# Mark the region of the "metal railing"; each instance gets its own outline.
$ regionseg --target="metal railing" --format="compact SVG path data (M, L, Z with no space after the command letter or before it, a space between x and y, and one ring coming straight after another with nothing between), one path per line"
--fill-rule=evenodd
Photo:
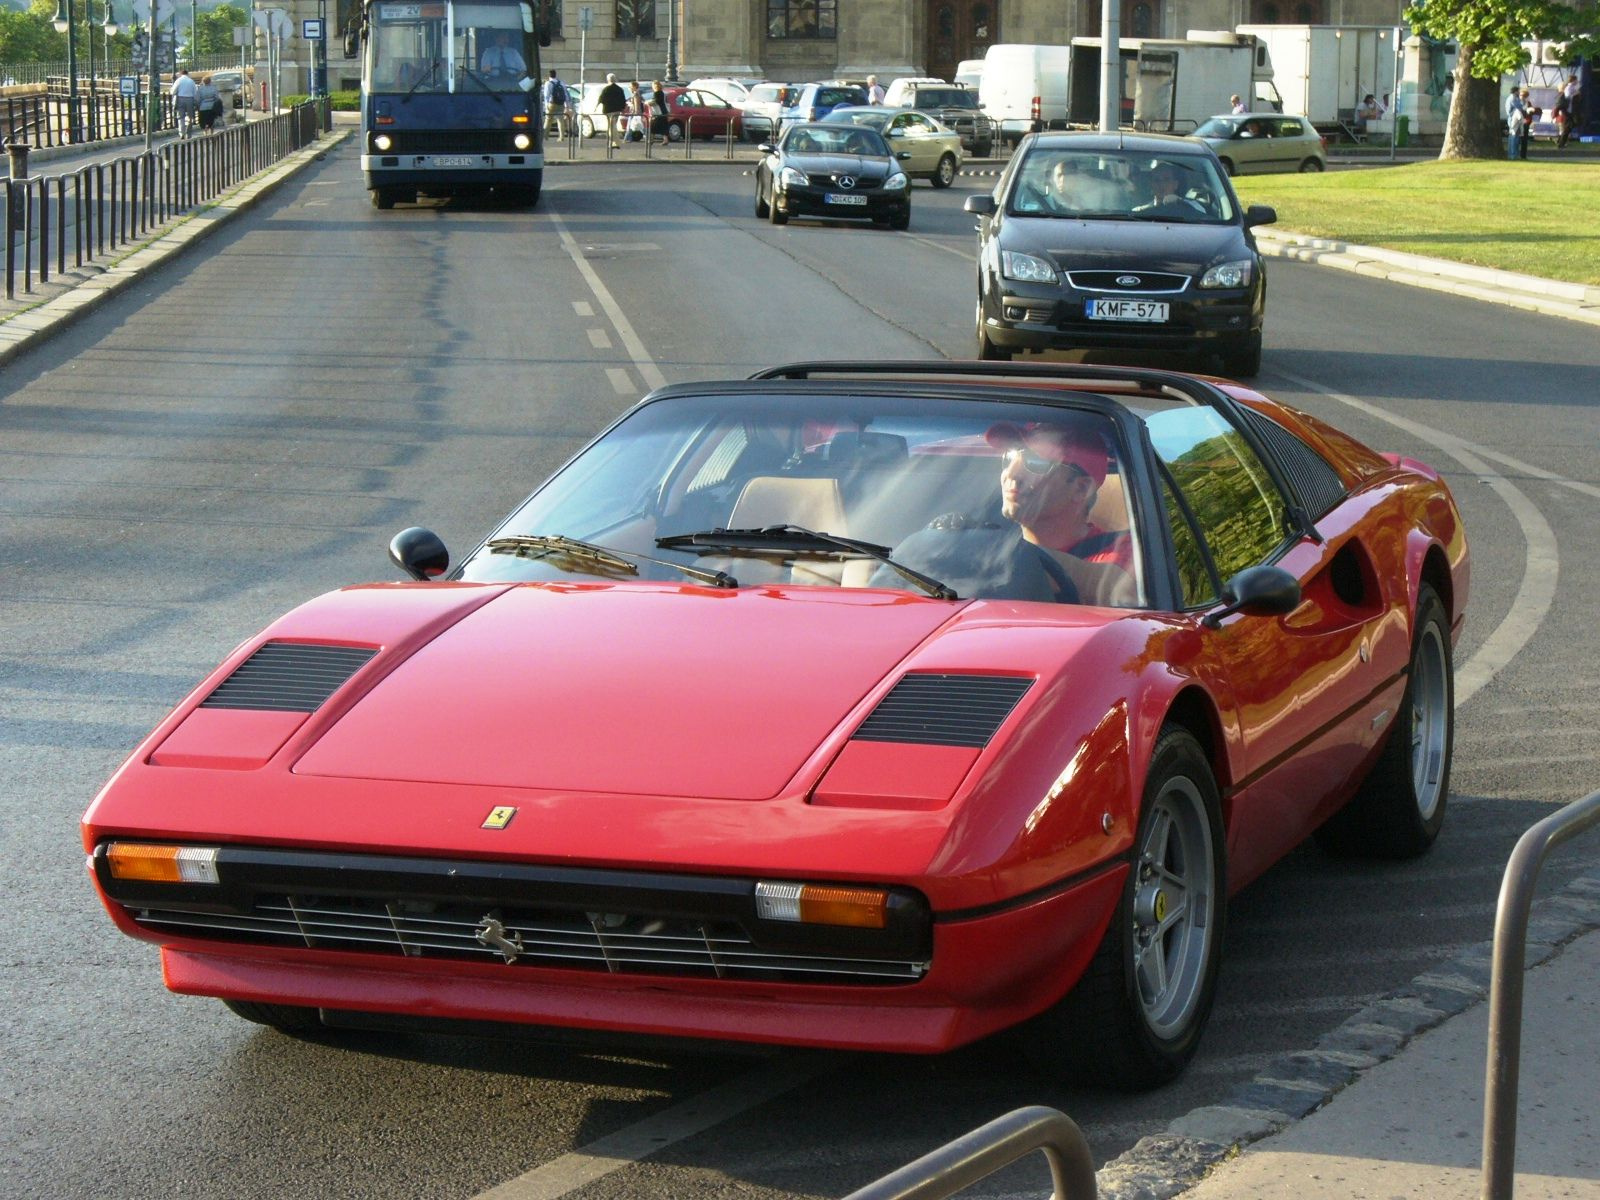
M612 159L620 152L611 150L610 141L605 135L603 122L598 124L599 131L593 139L585 139L581 134L582 119L575 117L560 123L560 135L547 135L546 146L564 145L567 159L575 161L580 158L583 145L586 140L594 140L605 158ZM660 135L649 136L641 144L644 158L654 158L659 154L665 157L672 148L681 148L685 159L692 158L694 153L694 117L673 118L683 126L683 136L678 142L669 141L660 147L656 144ZM723 146L723 156L729 160L735 159L735 149L746 142L743 136L734 132L739 117L730 117L721 126L721 133L714 133L703 141L709 146L720 142ZM618 125L620 141L627 142L621 133L626 120L625 116Z
M1600 823L1600 792L1595 792L1535 824L1521 836L1509 859L1498 900L1493 947L1488 1023L1483 1138L1483 1200L1510 1200L1514 1189L1514 1169L1527 931L1535 886L1545 858L1554 848Z
M146 125L145 96L125 97L102 88L94 93L80 93L74 108L70 100L44 93L0 98L0 143L25 142L33 148L57 147L143 133ZM171 97L161 95L157 128L172 128L174 124Z
M4 273L6 300L27 294L67 271L69 258L74 269L147 239L158 227L208 201L293 152L316 141L326 119L326 98L305 103L281 115L225 128L216 133L170 141L151 151L94 163L60 174L13 178L5 180Z
M1096 1200L1097 1184L1090 1149L1079 1127L1061 1111L1041 1106L1030 1106L1008 1113L848 1195L845 1200L944 1200L1031 1152L1042 1151L1048 1160L1053 1184L1053 1200Z

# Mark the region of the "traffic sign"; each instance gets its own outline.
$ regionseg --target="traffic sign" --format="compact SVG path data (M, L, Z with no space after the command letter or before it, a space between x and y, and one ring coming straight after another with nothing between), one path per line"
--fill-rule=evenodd
M120 95L124 97L135 97L138 93L138 78L134 76L124 75L119 77L119 87Z
M317 41L321 39L323 22L319 18L302 19L302 39L309 41Z
M592 30L593 26L593 10L592 6L580 6L579 13L578 27L580 31L586 33Z

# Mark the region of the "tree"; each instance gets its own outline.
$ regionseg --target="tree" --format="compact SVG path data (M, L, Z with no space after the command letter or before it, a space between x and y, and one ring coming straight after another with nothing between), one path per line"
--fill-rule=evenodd
M1538 40L1566 42L1569 61L1581 55L1594 55L1600 47L1592 0L1582 10L1551 0L1420 0L1406 11L1405 19L1420 35L1456 42L1459 57L1441 159L1475 159L1503 157L1500 79L1530 61L1522 42Z
M67 45L65 35L56 32L51 22L55 12L54 0L34 0L27 11L0 10L0 62L35 62L65 60Z
M249 16L244 10L230 3L223 3L208 12L200 14L194 41L196 55L203 56L236 54L238 49L233 42L233 31L235 27L249 26Z

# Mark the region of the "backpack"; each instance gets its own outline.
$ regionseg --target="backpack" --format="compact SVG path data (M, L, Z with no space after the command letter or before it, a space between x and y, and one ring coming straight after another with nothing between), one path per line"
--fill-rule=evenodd
M566 107L567 96L565 87L559 79L553 79L550 91L550 108L562 108Z

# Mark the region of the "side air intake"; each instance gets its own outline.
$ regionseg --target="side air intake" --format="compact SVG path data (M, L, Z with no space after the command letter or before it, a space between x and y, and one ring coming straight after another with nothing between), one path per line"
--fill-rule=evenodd
M922 673L905 675L879 704L853 736L857 740L983 748L1034 682L1025 677Z
M260 647L205 699L199 707L311 713L317 709L363 665L376 654L375 648L282 642L269 642Z

